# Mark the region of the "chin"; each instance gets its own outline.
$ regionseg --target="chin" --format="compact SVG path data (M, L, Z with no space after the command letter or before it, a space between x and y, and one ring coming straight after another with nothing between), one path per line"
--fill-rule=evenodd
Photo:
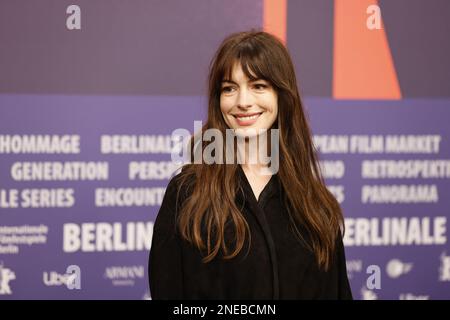
M250 127L236 127L235 129L234 127L236 136L254 137L259 135L264 128L258 127L254 127L248 126Z

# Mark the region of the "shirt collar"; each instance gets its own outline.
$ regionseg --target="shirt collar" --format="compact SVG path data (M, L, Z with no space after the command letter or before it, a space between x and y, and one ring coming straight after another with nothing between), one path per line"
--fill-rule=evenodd
M274 196L279 195L279 178L278 173L274 174L261 192L258 200L257 201L250 184L241 166L242 165L238 165L237 172L239 180L239 184L244 192L244 199L252 199L259 204L261 204L269 199ZM238 195L242 195L240 191L238 191Z

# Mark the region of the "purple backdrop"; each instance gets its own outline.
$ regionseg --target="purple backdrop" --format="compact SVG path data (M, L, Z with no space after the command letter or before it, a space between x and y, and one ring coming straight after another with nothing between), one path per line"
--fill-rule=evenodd
M153 223L172 169L169 138L174 129L185 128L193 133L195 120L204 120L206 111L206 79L209 62L220 41L231 32L263 27L263 1L134 1L128 4L118 0L76 1L81 10L81 30L66 29L67 7L75 2L42 0L38 2L20 1L0 3L0 299L148 299L147 266ZM403 99L398 101L332 100L333 18L334 2L330 0L289 0L287 20L287 45L292 55L328 184L343 208L347 226L345 240L348 272L355 299L450 299L450 249L448 243L450 156L450 104L449 53L450 12L447 0L413 0L379 1ZM29 179L21 168L45 162L70 163L95 166L92 179ZM46 136L68 136L80 142L74 153L32 153L18 147L28 139ZM439 162L440 167L426 175L394 177L403 174L399 168L383 176L378 166L407 162L430 167ZM149 143L147 150L122 150L118 152L102 152L102 137L117 139L118 135L131 142L122 146L135 146L132 139L146 138ZM387 143L407 135L416 139L409 147L429 149L401 152L401 144L388 151ZM70 289L65 285L69 266L78 266L81 287ZM369 287L373 281L372 267L380 269L380 288ZM131 176L130 165L146 167L140 173L147 176ZM376 177L368 177L362 168L371 168Z

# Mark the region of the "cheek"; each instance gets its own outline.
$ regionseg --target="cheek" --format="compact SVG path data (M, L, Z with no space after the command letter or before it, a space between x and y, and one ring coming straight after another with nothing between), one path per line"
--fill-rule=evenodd
M230 100L230 99L225 98L221 98L220 101L220 108L222 113L228 113L231 109L233 104L232 103Z
M273 111L275 119L278 115L278 109L277 100L275 100L274 105L274 111Z
M276 95L268 95L264 97L265 98L261 101L261 105L265 106L266 109L276 116L278 111L277 100L277 99Z
M278 114L278 100L276 95L271 95L267 97L266 104L267 109L271 110L270 111L270 114L268 118L268 122L267 124L268 126L272 126L275 121L277 120Z
M274 116L277 117L278 113L278 96L277 94L273 94L272 96L272 100Z

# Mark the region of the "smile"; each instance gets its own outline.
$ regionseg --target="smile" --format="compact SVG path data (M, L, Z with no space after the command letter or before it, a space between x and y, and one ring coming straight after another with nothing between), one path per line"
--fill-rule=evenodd
M261 111L260 113L256 113L248 115L240 114L233 115L236 119L239 125L244 126L246 126L254 124L262 113Z

